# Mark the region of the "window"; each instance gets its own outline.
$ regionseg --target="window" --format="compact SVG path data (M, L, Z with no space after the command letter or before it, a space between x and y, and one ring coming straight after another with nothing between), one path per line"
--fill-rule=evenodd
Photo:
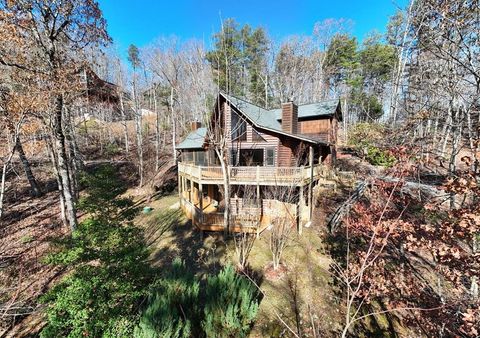
M185 151L184 153L183 151L183 161L189 163L193 162L193 152L189 151Z
M256 130L252 128L252 141L257 142L266 142L266 141Z
M275 149L273 148L267 148L265 154L265 165L268 166L275 166Z
M205 152L203 151L198 151L194 154L196 155L196 159L195 164L199 166L206 166L206 159Z
M264 150L262 149L241 149L240 152L240 166L263 166L264 160Z
M232 111L231 114L231 132L232 140L241 141L246 141L247 137L247 128L246 121L242 118L236 113Z

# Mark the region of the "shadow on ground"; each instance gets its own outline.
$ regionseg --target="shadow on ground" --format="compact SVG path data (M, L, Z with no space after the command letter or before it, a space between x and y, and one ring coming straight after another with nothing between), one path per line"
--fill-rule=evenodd
M207 233L203 235L198 229L194 227L190 221L185 219L184 215L180 209L165 209L158 211L154 211L151 216L144 220L145 231L147 242L152 251L151 258L152 265L159 267L168 266L172 263L175 258L180 257L185 263L192 273L203 275L210 273L215 273L219 271L225 260L227 246L223 238L222 234L214 233Z

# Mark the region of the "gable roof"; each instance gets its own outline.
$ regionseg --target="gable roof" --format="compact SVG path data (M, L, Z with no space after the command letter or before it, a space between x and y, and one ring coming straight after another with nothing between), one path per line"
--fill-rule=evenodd
M320 143L328 145L324 140L310 136L306 136L301 134L291 134L282 130L281 122L282 112L282 108L272 109L268 110L251 103L242 99L220 92L219 95L223 96L226 100L246 117L255 126L259 128L268 130L291 137L316 144ZM331 99L320 102L302 105L298 105L298 119L305 119L315 117L328 117L334 115L340 103L338 99ZM176 146L176 149L184 150L195 149L202 149L207 135L207 128L203 127L189 133L183 141Z
M235 97L222 92L219 93L256 126L261 128L309 142L328 144L328 142L300 134L291 134L282 130L281 122L282 112L282 108L268 110L260 107L249 102ZM332 99L316 103L301 105L298 106L298 119L324 116L326 117L334 115L340 103L338 99Z
M207 133L207 129L206 127L202 127L189 133L186 137L181 143L176 146L176 149L186 150L193 149L199 149L203 148L203 147Z

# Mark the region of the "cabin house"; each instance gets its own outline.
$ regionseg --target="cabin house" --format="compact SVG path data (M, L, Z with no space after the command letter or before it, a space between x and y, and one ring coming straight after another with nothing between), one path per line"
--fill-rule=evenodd
M318 181L326 178L329 168L335 164L338 122L342 119L341 105L338 99L297 106L294 102L282 103L281 108L268 110L220 91L208 127L202 127L199 122L192 122L191 131L176 148L180 152L178 168L179 195L182 209L199 229L214 231L224 230L225 210L229 215L229 231L250 231L258 233L270 226L274 218L287 215L291 222L301 227L310 221L312 213L312 202L313 188Z

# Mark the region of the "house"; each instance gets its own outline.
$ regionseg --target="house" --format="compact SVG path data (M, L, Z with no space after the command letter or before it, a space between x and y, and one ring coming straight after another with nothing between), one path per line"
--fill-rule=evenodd
M275 217L288 214L291 222L301 227L310 221L312 214L312 198L314 185L320 180L326 178L329 169L335 162L338 123L342 118L341 106L338 99L297 106L294 102L282 103L281 108L268 110L220 91L209 124L209 128L201 126L199 122L192 122L191 131L176 148L180 152L178 168L179 193L182 209L199 229L215 231L224 230L226 209L229 215L228 219L229 231L243 231L248 230L257 233L270 226Z

